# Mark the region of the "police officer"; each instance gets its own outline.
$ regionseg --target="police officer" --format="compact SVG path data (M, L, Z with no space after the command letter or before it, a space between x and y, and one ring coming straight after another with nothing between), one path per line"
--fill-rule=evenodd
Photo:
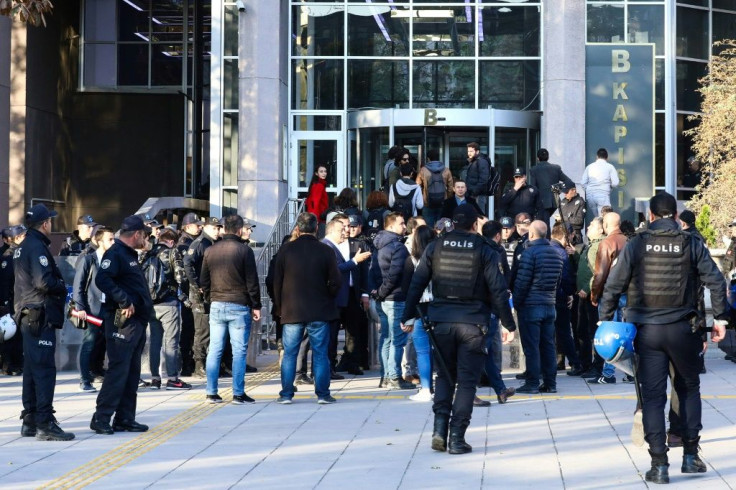
M532 217L536 216L541 209L541 202L538 189L534 186L528 184L526 174L524 168L516 168L514 172L514 185L503 194L500 201L502 213L509 216L514 216L523 212L527 213Z
M725 255L722 260L723 270L724 274L728 275L730 280L730 274L734 268L736 264L736 218L729 224L730 238L730 243Z
M50 211L42 204L36 204L25 213L25 223L29 229L24 240L14 253L14 272L15 276L14 297L15 319L22 331L24 356L22 401L24 409L21 414L23 421L21 435L25 437L35 436L37 440L59 440L66 441L74 439L74 434L62 430L54 417L53 400L56 378L55 354L56 328L62 328L64 321L64 304L67 292L65 283L48 247L52 228L52 218L57 216L57 211Z
M600 320L605 321L613 319L621 293L628 292L626 320L637 325L635 348L639 356L638 379L641 384L643 425L653 466L645 475L646 482L669 483L664 411L669 363L673 365L675 372L675 390L679 396L682 416L684 456L681 469L683 473L701 473L706 471L706 466L698 455L699 433L701 426L700 371L702 364L698 358L704 344L700 334L693 326L698 324L697 285L700 281L709 288L714 318L712 341L717 342L724 338L727 315L726 284L703 242L678 229L676 199L663 191L650 199L649 228L633 237L621 253L607 280L600 306Z
M207 217L203 231L190 245L187 254L183 256L183 262L189 285L189 292L194 320L194 332L193 355L195 363L194 376L205 377L205 364L209 342L209 307L205 303L199 280L200 273L205 250L217 240L222 225L220 219L215 217Z
M574 184L571 185L561 182L560 188L562 201L561 200L560 211L566 226L572 230L571 239L571 245L575 246L582 243L582 230L584 226L584 222L586 207L585 200L577 194L577 190Z
M191 376L194 370L194 361L192 349L194 338L194 320L191 308L184 306L181 309L181 333L180 342L181 364L181 376ZM181 234L177 243L176 247L182 258L186 256L190 245L202 231L204 223L196 213L191 212L184 215L181 222ZM189 297L189 284L187 279L181 283L181 292Z
M14 252L25 237L27 230L24 225L16 225L3 230L3 235L7 248L0 256L0 317L9 314L14 317L14 279L13 258ZM13 376L22 375L23 357L22 335L19 331L7 341L1 343L0 349L5 374Z
M443 237L429 244L414 274L407 295L402 327L406 332L412 329L405 323L415 316L417 303L431 280L434 299L429 305L428 318L433 327L439 355L443 359L449 373L440 368L435 388L433 411L435 415L431 449L444 452L447 448L448 426L450 435L449 454L463 454L473 450L465 441L464 436L471 417L476 390L485 361L484 337L492 308L499 316L504 327L513 332L516 328L509 305L509 297L500 257L477 232L477 212L471 205L463 204L456 208L453 215L454 230Z
M90 215L83 215L78 218L77 223L77 230L73 232L73 234L67 237L63 244L59 254L61 256L77 256L81 254L91 241L93 230L97 224Z
M135 421L137 390L140 377L142 351L146 341L146 329L153 307L148 285L138 261L138 251L146 248L151 231L139 216L129 216L122 221L119 237L103 256L94 282L105 297L102 308L108 357L108 370L97 398L97 406L89 427L98 434L110 435L115 431L145 432L149 427ZM114 413L115 419L111 427L110 422Z

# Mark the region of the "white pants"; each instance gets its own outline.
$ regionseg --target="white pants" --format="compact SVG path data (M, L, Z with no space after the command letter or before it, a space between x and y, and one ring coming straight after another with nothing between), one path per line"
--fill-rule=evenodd
M610 192L606 193L590 193L586 194L585 198L587 203L588 208L593 212L596 217L600 216L602 207L611 205L610 200Z

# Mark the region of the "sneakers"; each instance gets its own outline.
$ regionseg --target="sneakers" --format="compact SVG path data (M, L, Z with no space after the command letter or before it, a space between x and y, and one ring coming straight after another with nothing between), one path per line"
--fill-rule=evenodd
M223 401L221 397L219 395L215 394L213 395L206 395L206 401L211 404L220 403Z
M400 378L396 378L388 381L384 384L390 389L414 389L416 388L411 382L407 382Z
M254 404L255 400L247 395L245 394L241 394L243 395L233 395L232 403L235 404L240 405L247 404Z
M317 402L317 403L323 405L336 403L337 400L333 397L330 395L325 396L327 397L319 398Z
M498 403L501 404L505 404L510 397L515 395L517 390L513 387L509 387L504 390L499 394L497 395Z
M516 393L529 394L538 394L539 392L539 387L533 385L527 384L525 384L515 390Z
M428 402L433 400L433 396L428 388L422 388L415 394L408 397L410 400L418 402Z
M284 397L282 396L277 399L276 398L276 403L284 405L287 405L292 404L292 399L290 398Z
M298 385L313 385L314 383L314 379L307 375L302 373L303 374L298 374L295 380L295 384Z
M72 433L63 431L56 420L52 418L52 420L42 423L37 424L36 440L43 441L69 441L74 439L75 435Z
M153 378L150 383L150 389L155 390L160 390L161 386L161 379L159 378Z
M626 374L622 379L622 382L628 384L633 384L635 383L635 379L634 376Z
M139 379L138 386L139 390L141 388L145 388L151 386L151 383L149 383L141 379Z
M583 367L578 366L577 367L573 367L568 371L565 373L569 376L577 377L582 375L584 372L582 368Z
M192 385L185 382L179 379L173 380L169 379L166 384L165 390L188 390L192 388Z
M607 377L602 375L596 378L590 379L587 382L590 384L615 384L616 380L615 376L613 376Z
M79 387L79 391L82 392L93 393L97 391L96 389L90 382L86 381L81 381Z
M545 384L542 384L539 388L539 392L542 393L557 393L557 391L556 386L549 386Z

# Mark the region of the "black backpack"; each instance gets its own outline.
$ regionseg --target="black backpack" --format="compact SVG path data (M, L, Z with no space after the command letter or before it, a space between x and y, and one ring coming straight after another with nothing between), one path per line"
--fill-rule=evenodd
M368 212L365 225L363 229L364 235L368 237L372 240L376 236L379 231L383 230L384 214L388 211L383 207L373 209Z
M438 171L430 171L431 176L427 186L428 206L432 208L437 208L442 207L445 199L445 184L443 176L444 167Z
M162 253L162 248L156 247L144 256L141 265L151 297L154 303L162 300L173 291L172 286L169 280L170 275L174 268L172 262L173 255L170 250L163 251L169 253ZM165 260L162 260L161 255L165 255Z
M392 211L399 213L408 221L414 214L414 209L413 205L414 195L416 191L416 187L407 195L402 196L398 192L396 184L393 185L394 204L391 208Z

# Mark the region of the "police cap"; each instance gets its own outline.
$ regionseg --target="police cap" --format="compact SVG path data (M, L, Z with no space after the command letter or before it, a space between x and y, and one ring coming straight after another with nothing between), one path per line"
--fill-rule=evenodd
M186 214L185 214L182 220L182 226L186 226L191 224L202 225L204 224L204 220L203 222L196 213L191 212Z
M527 175L524 169L520 167L518 168L516 168L514 172L514 177Z
M33 206L26 212L25 217L25 221L26 225L33 225L44 221L50 218L56 217L59 214L55 211L49 210L44 204L40 203Z
M19 225L12 226L6 229L8 230L7 234L7 237L12 238L25 234L27 231L27 227L21 224Z
M513 218L509 217L502 217L500 221L502 227L507 229L514 228L515 226Z
M688 224L688 226L693 226L695 222L696 218L693 212L689 210L685 210L679 215L679 219L684 223Z
M649 205L651 213L656 216L662 218L674 218L677 212L677 203L675 198L671 194L662 191L653 196L650 200L650 205Z
M256 225L248 220L249 219L245 218L243 220L243 228L251 229L256 227Z
M151 228L146 225L141 217L136 215L132 215L125 218L122 223L120 229L121 232L127 232L138 231L143 230L150 234Z
M79 217L77 221L77 225L83 225L94 226L97 224L94 220L90 215L84 215Z
M349 223L348 225L349 227L353 227L362 226L363 222L361 217L357 215L349 215L348 218Z
M222 222L220 218L214 217L207 217L205 220L205 225L215 226L218 227L222 227Z

